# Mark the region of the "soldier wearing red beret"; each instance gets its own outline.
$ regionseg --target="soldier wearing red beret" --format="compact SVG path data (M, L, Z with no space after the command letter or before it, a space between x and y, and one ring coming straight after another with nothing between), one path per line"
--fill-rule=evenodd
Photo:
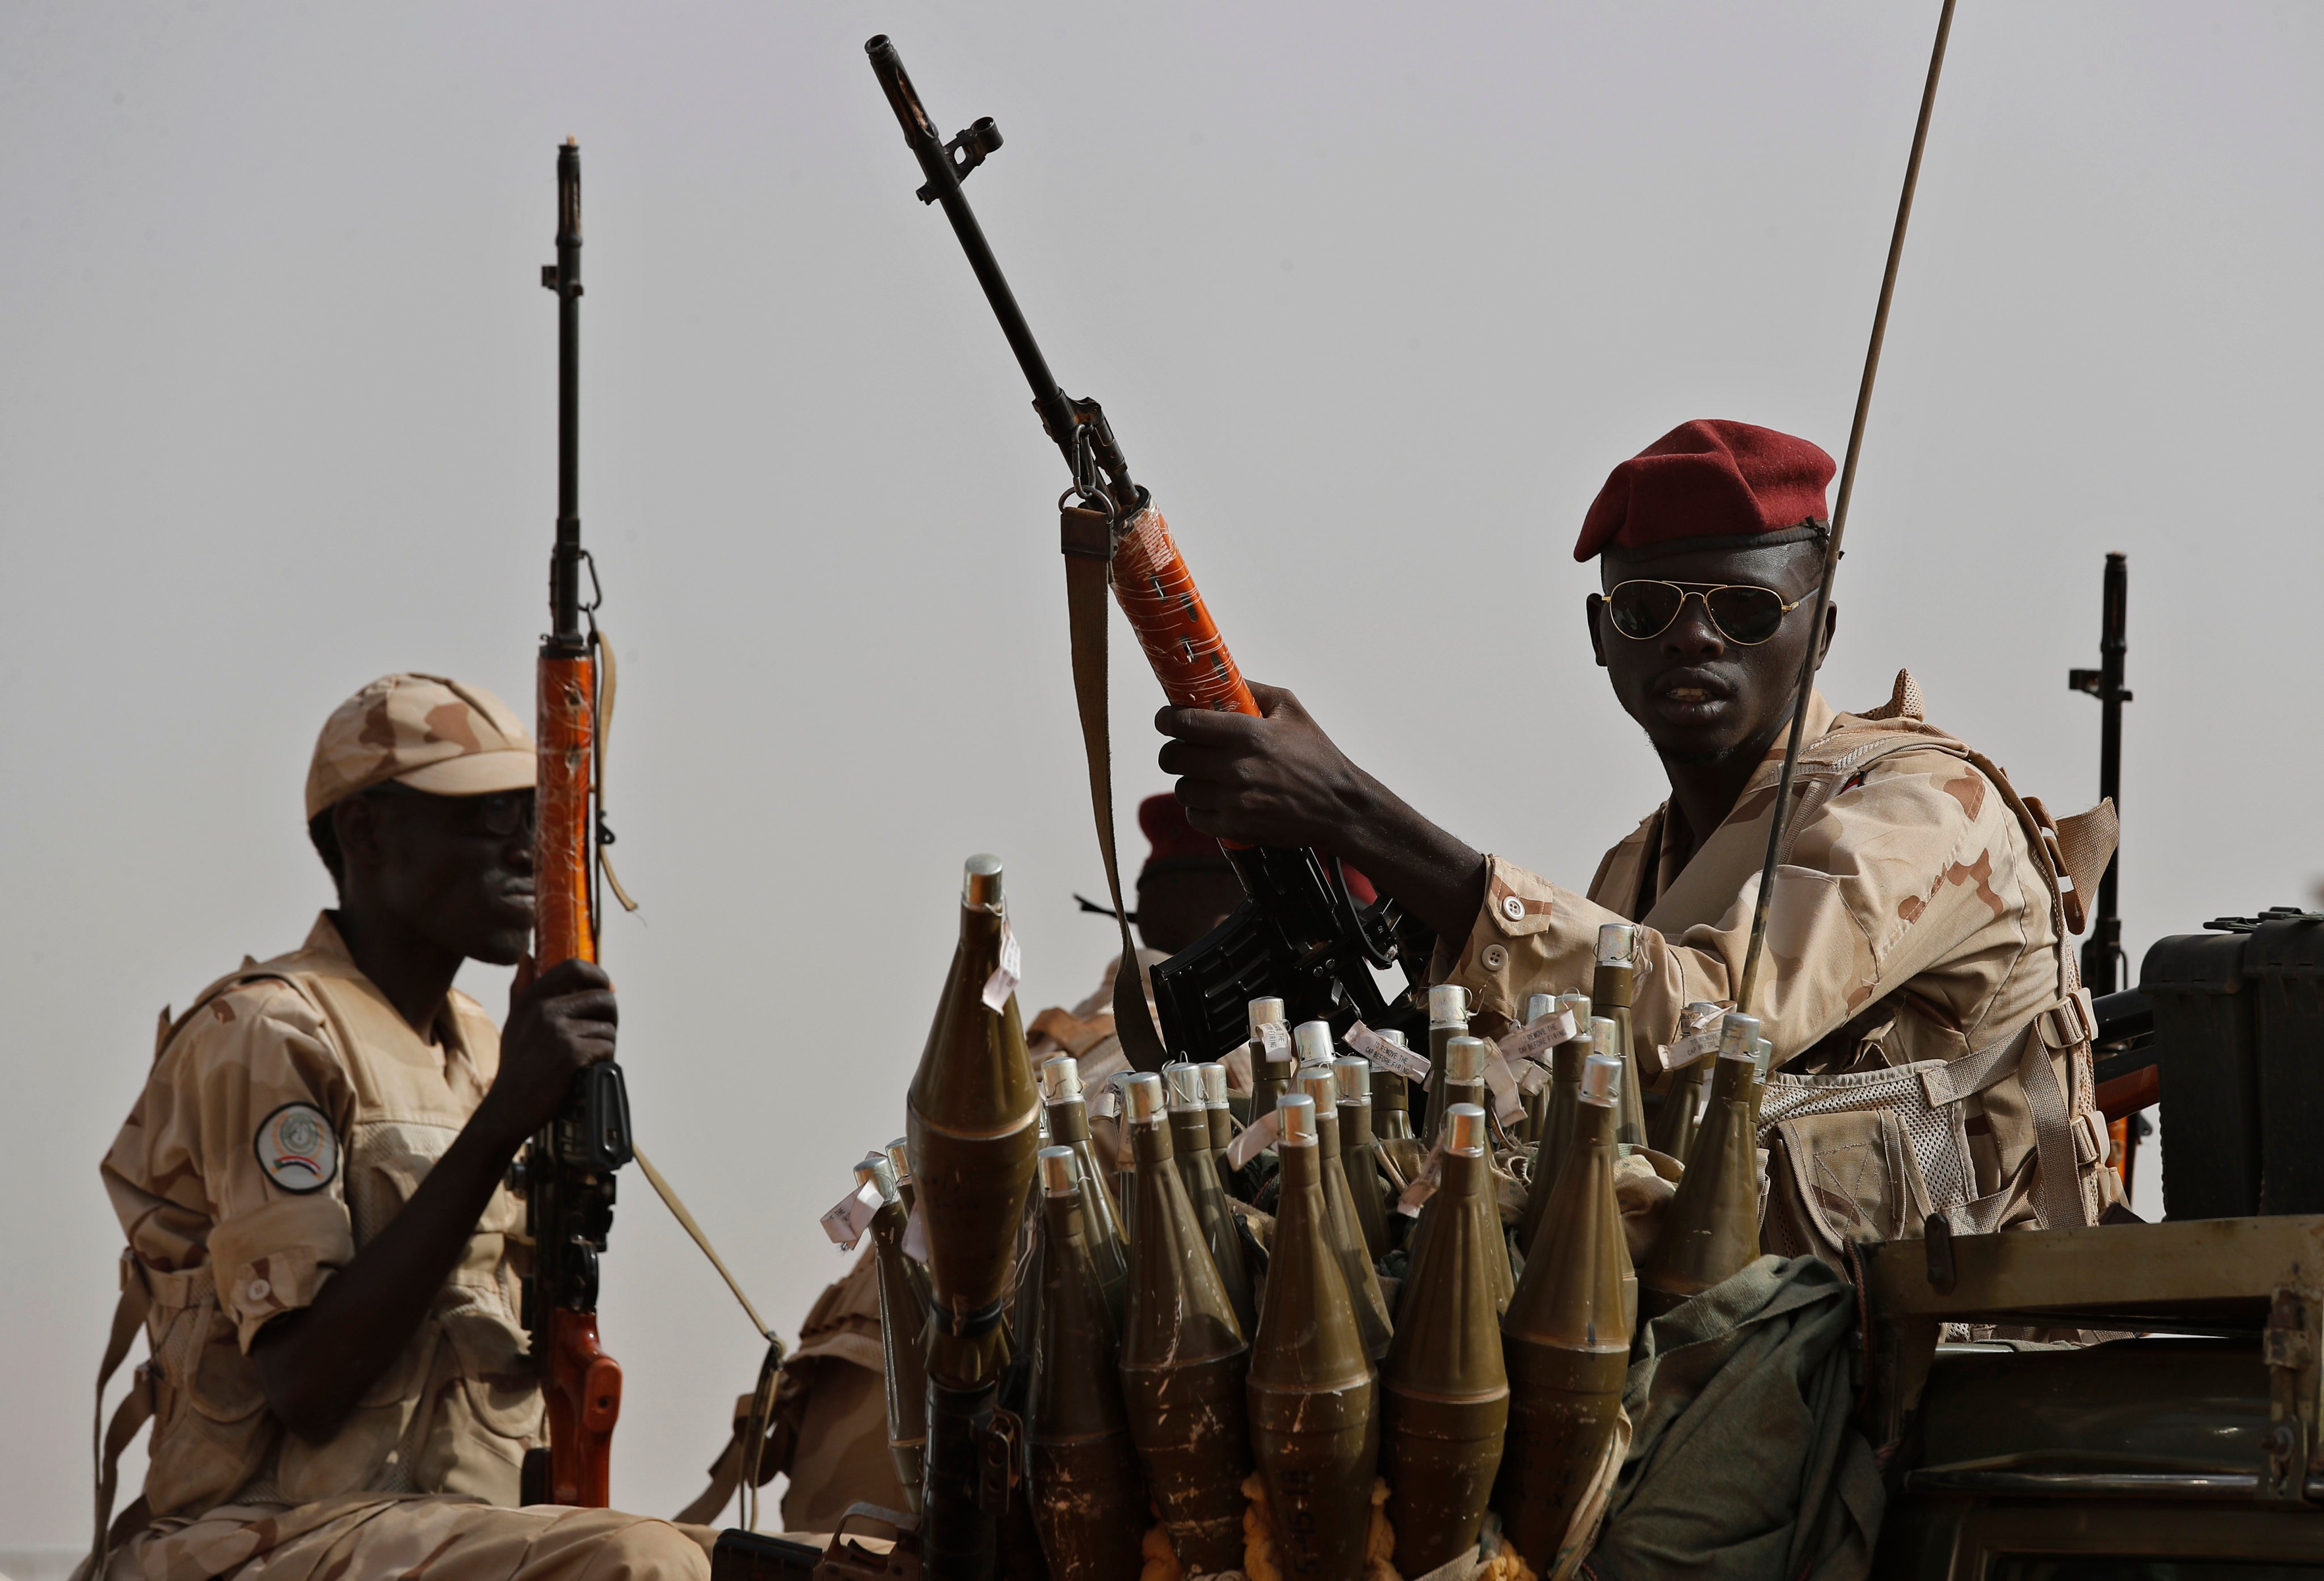
M1925 720L1918 686L1902 671L1888 700L1849 714L1812 694L1755 1004L1780 1070L1765 1096L1762 1140L1776 1150L1766 1228L1769 1249L1839 1256L1847 1239L1886 1239L1941 1210L1962 1230L2090 1222L2117 1200L2090 1077L2089 1004L2066 942L2080 915L2064 851L2091 881L2112 848L2111 812L2058 829L1990 760ZM1738 421L1685 423L1613 469L1584 519L1574 557L1601 566L1584 613L1597 660L1662 761L1670 795L1609 850L1585 890L1561 887L1439 827L1346 757L1288 691L1254 685L1263 717L1166 708L1161 760L1197 830L1249 842L1339 850L1437 933L1433 979L1463 985L1482 1015L1517 1019L1528 992L1587 988L1601 924L1638 923L1637 1056L1650 1081L1689 1002L1735 1000L1799 671L1812 644L1820 660L1837 627L1837 610L1811 629L1828 524L1831 457L1808 441ZM1822 1167L1844 1154L1896 1160L1883 1172ZM1846 1109L1828 1100L1841 1075L1866 1100ZM1942 1066L1926 1081L1896 1069L1926 1062Z

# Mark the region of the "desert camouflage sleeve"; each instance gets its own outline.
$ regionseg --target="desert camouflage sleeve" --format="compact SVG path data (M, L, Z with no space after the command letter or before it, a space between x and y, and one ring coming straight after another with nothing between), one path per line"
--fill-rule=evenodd
M2046 917L2047 893L2006 803L1974 768L1946 752L1909 752L1885 758L1811 815L1778 870L1755 1011L1781 1061L1809 1048L1864 1007L1940 964L1950 963L1953 1002L1945 1007L1972 1039L1995 992L2029 945L2028 911ZM1469 988L1476 1010L1515 1019L1528 991L1586 989L1591 979L1597 929L1602 923L1631 920L1494 856L1484 905L1443 980ZM1758 877L1753 870L1718 922L1690 927L1673 938L1643 927L1635 1021L1649 1071L1655 1044L1674 1041L1680 1008L1690 1000L1732 1001L1743 967Z
M156 1061L143 1092L101 1168L133 1250L152 1267L176 1271L210 1261L221 1308L235 1322L244 1352L268 1319L311 1303L324 1281L354 1256L351 1222L345 1199L345 1141L354 1098L326 1023L307 1001L281 981L257 981L223 992L200 1007ZM290 1190L262 1162L257 1144L261 1127L290 1106L306 1106L327 1122L330 1174L324 1182Z

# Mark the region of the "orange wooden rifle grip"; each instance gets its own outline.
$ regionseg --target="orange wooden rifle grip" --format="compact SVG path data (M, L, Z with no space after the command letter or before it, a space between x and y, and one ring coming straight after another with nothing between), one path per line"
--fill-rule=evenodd
M1115 595L1167 697L1176 705L1259 716L1260 711L1228 651L1158 511L1149 508L1140 512L1114 549L1113 577Z
M1149 506L1139 513L1113 549L1112 575L1115 596L1170 702L1176 705L1260 716L1260 712L1209 613L1160 513ZM1229 849L1244 849L1244 842L1221 841Z
M558 1308L549 1315L549 1368L544 1389L549 1422L550 1457L549 1499L552 1503L602 1509L610 1506L610 1445L621 1402L622 1375L620 1365L600 1347L595 1312Z
M538 666L535 877L536 881L535 961L541 971L567 959L596 960L596 948L591 914L590 864L595 851L590 805L595 724L594 659L588 656L559 657L543 653Z

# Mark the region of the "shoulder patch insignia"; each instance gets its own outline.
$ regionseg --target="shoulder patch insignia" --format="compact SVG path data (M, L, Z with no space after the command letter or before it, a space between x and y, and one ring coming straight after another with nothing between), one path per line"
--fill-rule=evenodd
M282 1190L296 1194L311 1193L329 1184L338 1172L339 1144L327 1117L312 1104L294 1101L277 1108L260 1125L254 1144L256 1159L271 1181Z

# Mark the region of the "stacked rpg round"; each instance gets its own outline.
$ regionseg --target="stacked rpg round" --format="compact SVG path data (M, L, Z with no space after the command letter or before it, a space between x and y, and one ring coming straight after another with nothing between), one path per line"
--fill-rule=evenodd
M1383 1466L1390 1490L1388 1514L1396 1535L1395 1565L1406 1576L1420 1576L1473 1549L1502 1457L1510 1397L1488 1270L1497 1259L1507 1264L1497 1234L1488 1240L1476 1206L1492 1196L1483 1110L1462 1104L1449 1109L1439 1188L1432 1202L1446 1203L1447 1216L1409 1269L1408 1282L1415 1289L1383 1366Z
M1089 1126L1085 1096L1074 1056L1059 1055L1044 1062L1041 1071L1045 1111L1052 1143L1070 1149L1075 1155L1077 1189L1082 1199L1084 1237L1117 1328L1125 1309L1127 1281L1126 1242L1117 1205L1101 1166Z
M1496 1503L1508 1535L1532 1568L1547 1576L1617 1429L1631 1337L1621 1282L1628 1259L1614 1186L1620 1060L1595 1053L1588 1060L1576 1121L1524 1272L1501 1324L1510 1395L1510 1417Z
M1068 1146L1049 1146L1039 1153L1042 1202L1042 1290L1035 1374L1027 1423L1032 1514L1052 1581L1136 1581L1141 1568L1141 1540L1147 1522L1147 1501L1121 1397L1116 1326L1086 1241L1087 1196L1078 1157Z
M1708 1103L1675 1193L1665 1209L1660 1236L1638 1276L1646 1317L1655 1317L1734 1275L1759 1255L1759 1190L1753 1091L1757 1071L1758 1019L1735 1011L1724 1016Z
M1636 959L1639 931L1636 924L1612 923L1600 926L1591 995L1596 1015L1611 1021L1616 1031L1613 1044L1599 1039L1594 1052L1618 1056L1623 1066L1617 1140L1623 1144L1643 1146L1647 1143L1640 1075L1635 1054L1632 1017L1636 979Z
M925 1050L908 1091L907 1135L927 1245L932 1291L927 1352L928 1435L925 1458L922 1544L928 1571L948 1578L990 1576L996 1566L997 1512L984 1493L983 1466L998 1439L994 1420L1001 1372L1009 1356L1002 1309L1014 1270L1017 1236L1031 1186L1039 1107L1013 992L1013 942L1009 939L999 859L976 855L966 862L956 950Z
M1138 1165L1130 1221L1130 1277L1120 1368L1133 1439L1177 1559L1192 1576L1240 1568L1243 1554L1241 1484L1251 1468L1244 1400L1250 1350L1174 1159L1172 1134L1160 1076L1142 1071L1123 1079L1124 1115Z
M1249 1382L1250 1441L1266 1490L1282 1574L1321 1581L1359 1581L1364 1571L1378 1443L1376 1374L1368 1357L1326 1204L1313 1099L1303 1093L1286 1096L1278 1105L1281 1196Z

